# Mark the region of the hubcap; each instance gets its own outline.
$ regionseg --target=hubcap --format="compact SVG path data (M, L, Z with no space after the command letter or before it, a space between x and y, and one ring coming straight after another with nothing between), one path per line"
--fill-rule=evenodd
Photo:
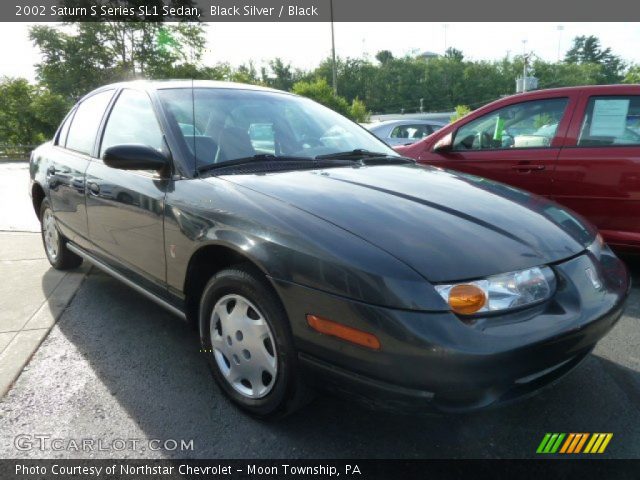
M232 294L223 297L215 304L211 317L210 336L216 363L227 382L239 393L248 398L260 398L265 396L272 390L277 374L277 354L273 334L263 315L250 301L240 295Z
M45 245L49 258L54 261L57 257L59 248L59 234L55 223L55 219L50 209L47 208L44 213L42 222L43 230L43 234Z

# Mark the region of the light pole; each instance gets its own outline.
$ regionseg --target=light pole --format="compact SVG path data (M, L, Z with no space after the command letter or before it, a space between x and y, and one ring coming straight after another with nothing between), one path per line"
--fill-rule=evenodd
M332 54L332 82L334 94L337 95L337 70L336 61L335 44L334 27L333 4L333 0L330 0L330 8L331 30Z
M444 32L444 53L446 54L448 46L447 43L447 31L449 26L450 25L445 23L445 24L442 25Z
M526 80L527 76L527 60L528 60L526 52L526 47L527 41L528 40L524 39L522 40L523 46L523 69L522 88L522 92L526 92L527 90Z
M556 28L558 32L558 47L557 58L557 62L560 62L561 51L561 47L562 31L564 30L564 26L559 24Z

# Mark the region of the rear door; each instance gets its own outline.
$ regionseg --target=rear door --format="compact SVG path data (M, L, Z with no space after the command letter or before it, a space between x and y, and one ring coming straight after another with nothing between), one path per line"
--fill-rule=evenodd
M106 90L92 95L84 99L67 117L63 123L55 139L45 174L52 208L55 213L58 226L65 237L79 244L85 244L88 233L85 199L85 175L95 144L99 125L115 90Z
M559 158L555 174L554 198L591 220L600 229L607 242L620 246L640 246L640 89L631 86L625 89L617 88L610 94L590 94L586 91L582 96Z
M118 95L105 123L97 157L92 160L87 172L87 208L89 235L94 245L95 254L116 268L125 270L127 274L133 274L150 289L164 286L166 277L165 264L163 222L166 191L171 180L162 178L154 171L129 171L112 168L104 164L101 158L108 147L124 144L141 144L161 150L166 150L163 134L150 99L146 92L132 89L123 89Z
M503 182L548 197L552 195L553 173L564 135L568 128L573 110L577 101L577 94L568 93L545 98L528 100L510 104L493 110L462 125L453 134L453 144L450 150L430 153L428 163L445 168L461 171Z

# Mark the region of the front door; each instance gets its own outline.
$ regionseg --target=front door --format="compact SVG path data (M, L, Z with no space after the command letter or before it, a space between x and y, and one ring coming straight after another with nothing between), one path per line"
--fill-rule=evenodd
M101 160L104 151L111 146L125 144L142 144L161 150L165 149L162 132L156 118L152 104L146 92L125 88L118 96L106 122L99 150L99 158L92 159L86 178L88 227L90 239L94 245L95 254L118 268L123 269L153 283L157 287L164 286L166 279L163 226L166 190L171 181L160 177L156 171L129 171L111 168Z
M463 124L454 134L452 148L446 151L439 152L429 159L430 164L489 178L541 195L551 197L553 189L553 172L560 149L562 137L568 126L573 105L569 97L559 97L517 103L503 107Z

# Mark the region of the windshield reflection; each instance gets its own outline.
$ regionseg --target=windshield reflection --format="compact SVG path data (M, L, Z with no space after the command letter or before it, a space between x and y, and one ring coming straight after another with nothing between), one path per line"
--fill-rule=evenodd
M277 159L281 157L296 157L302 159L314 159L319 156L326 158L335 153L363 150L396 157L397 153L366 130L331 110L308 99L284 93L268 91L225 88L170 88L157 91L168 118L194 157L194 170L211 165L263 156Z

